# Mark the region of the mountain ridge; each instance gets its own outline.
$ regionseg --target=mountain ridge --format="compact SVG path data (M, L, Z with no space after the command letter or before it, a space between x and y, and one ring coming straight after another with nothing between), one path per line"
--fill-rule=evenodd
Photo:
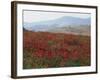
M90 35L90 31L88 30L90 30L91 18L89 17L90 18L86 18L82 19L84 18L73 17L67 16L63 16L63 17L51 20L38 22L28 23L24 23L24 28L25 30L34 31L41 31L56 32L60 32L60 31L64 33L71 32L69 33L74 33L72 32L77 33L79 34L81 32L83 33L81 34L86 34ZM69 28L70 26L70 30Z

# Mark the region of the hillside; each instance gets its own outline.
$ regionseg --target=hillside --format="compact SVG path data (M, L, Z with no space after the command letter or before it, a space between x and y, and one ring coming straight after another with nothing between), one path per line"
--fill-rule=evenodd
M81 26L77 26L75 27L71 26L65 27L67 26L63 27L55 27L49 30L48 31L48 32L59 33L66 33L71 34L82 35L86 35L90 36L90 26L79 25Z

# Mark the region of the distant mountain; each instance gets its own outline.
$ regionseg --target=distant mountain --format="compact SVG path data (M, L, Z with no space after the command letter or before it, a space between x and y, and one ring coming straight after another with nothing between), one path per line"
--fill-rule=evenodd
M38 22L28 23L24 23L24 29L23 27L24 30L35 31L44 31L56 33L66 33L77 34L86 35L90 35L90 30L91 22L91 18L86 18L86 19L74 17L66 16L62 16L64 17L61 17L57 19L45 21Z
M77 26L82 25L90 25L91 21L91 19L89 18L84 19L82 18L72 17L68 16L64 16L62 17L61 17L57 19L45 21L38 22L28 23L24 22L24 28L28 30L41 31L46 31L55 27L60 27L67 26L65 27L70 26L74 26L72 27L79 25Z

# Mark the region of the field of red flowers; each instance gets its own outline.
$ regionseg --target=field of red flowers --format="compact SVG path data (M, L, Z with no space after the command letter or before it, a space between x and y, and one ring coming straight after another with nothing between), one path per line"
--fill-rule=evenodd
M90 64L90 54L91 56L90 47L90 36L76 35L60 33L56 33L42 32L38 32L24 31L23 34L23 69L41 68L45 68L60 67L72 67L76 66L74 67L83 66L89 66Z

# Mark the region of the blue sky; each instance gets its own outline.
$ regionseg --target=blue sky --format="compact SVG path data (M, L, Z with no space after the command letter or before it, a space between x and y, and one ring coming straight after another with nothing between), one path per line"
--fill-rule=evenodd
M78 17L81 18L89 18L91 16L88 12L87 14L85 13L70 13L66 12L66 13L52 12L36 11L24 11L23 15L24 17L24 22L28 22L29 23L34 22L38 22L43 21L56 19L64 16Z

